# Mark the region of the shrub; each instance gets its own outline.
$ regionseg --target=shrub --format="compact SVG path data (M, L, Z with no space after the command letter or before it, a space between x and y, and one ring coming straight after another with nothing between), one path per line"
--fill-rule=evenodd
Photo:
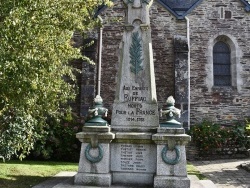
M37 137L38 136L35 129L34 128L37 124L37 120L33 117L30 115L23 112L15 111L11 111L0 116L0 155L4 157L4 158L8 160L13 156L20 157L18 158L22 159L27 155L31 152L30 151L33 147Z
M203 156L209 154L223 154L221 155L228 154L234 154L240 151L246 151L249 147L250 145L246 135L245 126L244 124L238 124L231 126L222 126L206 120L204 120L204 121L191 127L189 134L192 136L192 139L196 146L197 146L200 156Z
M248 119L246 119L246 133L249 137L250 135L250 118Z
M80 141L76 137L76 133L81 131L82 125L81 120L76 116L68 112L60 119L51 116L47 120L47 124L46 129L44 129L43 135L36 143L32 152L31 158L35 156L35 159L48 159L53 160L78 162L80 153Z

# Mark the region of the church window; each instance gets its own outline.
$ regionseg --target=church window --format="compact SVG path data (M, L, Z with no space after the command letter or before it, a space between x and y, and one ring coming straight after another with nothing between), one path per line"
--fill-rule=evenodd
M231 55L229 46L225 43L221 41L219 41L214 45L213 50L213 70L214 82L214 86L231 86L231 62L230 57Z

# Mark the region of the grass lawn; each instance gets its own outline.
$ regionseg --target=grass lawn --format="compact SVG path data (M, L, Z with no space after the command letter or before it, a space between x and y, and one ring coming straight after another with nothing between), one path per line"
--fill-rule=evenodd
M194 166L190 163L188 161L187 166L187 171L189 175L195 175L201 180L208 179L198 171L195 166Z
M61 171L77 171L78 167L77 163L58 162L44 161L10 161L3 163L1 160L0 165L0 188L29 188L39 183L44 181L50 177L55 175Z
M44 181L50 177L53 176L61 171L77 171L78 165L77 163L58 162L44 161L9 161L5 163L4 164L1 160L0 165L0 188L29 188L39 183ZM187 168L188 174L192 175L196 175L201 179L205 179L204 177L192 164L188 163Z

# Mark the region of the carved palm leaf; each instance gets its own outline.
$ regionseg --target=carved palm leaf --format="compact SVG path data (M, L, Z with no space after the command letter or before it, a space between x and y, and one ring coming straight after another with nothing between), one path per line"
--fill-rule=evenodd
M130 62L131 66L130 68L131 72L132 72L137 75L139 71L143 70L142 63L143 59L142 58L142 46L141 41L142 41L140 37L138 32L136 32L132 34L132 43L129 50L130 56Z

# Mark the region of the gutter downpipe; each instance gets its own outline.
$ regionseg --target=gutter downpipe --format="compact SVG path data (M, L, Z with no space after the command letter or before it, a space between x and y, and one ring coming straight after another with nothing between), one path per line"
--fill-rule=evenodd
M103 20L101 17L101 16L98 15L98 19L100 20L101 24L101 26L99 32L99 48L98 52L99 50L98 57L98 80L97 95L101 96L100 95L101 81L101 72L102 56L102 43L103 27L102 28Z
M190 129L190 32L189 19L186 15L185 18L187 26L187 35L188 51L188 129Z

